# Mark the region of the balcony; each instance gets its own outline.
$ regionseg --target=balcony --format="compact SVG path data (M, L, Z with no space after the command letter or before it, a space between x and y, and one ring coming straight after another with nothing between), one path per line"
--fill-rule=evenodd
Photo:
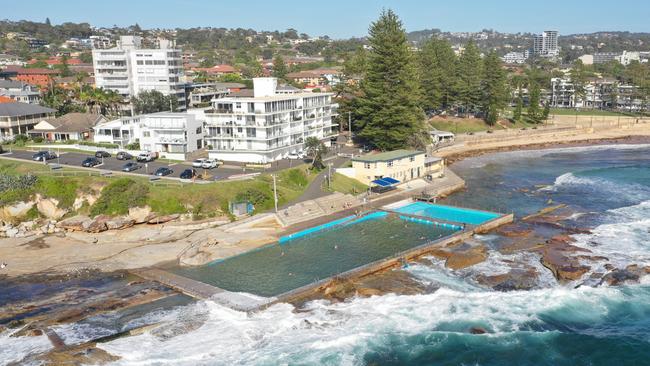
M174 122L168 121L163 123L148 121L147 121L143 123L144 126L150 129L157 130L185 130L187 125L183 122Z

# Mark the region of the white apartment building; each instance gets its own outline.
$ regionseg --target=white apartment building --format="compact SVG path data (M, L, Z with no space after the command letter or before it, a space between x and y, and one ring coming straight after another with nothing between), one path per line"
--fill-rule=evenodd
M648 104L644 106L644 102L639 95L637 86L618 83L615 79L607 78L591 79L584 87L584 95L580 96L576 95L574 86L569 78L551 78L550 106L560 108L582 108L605 109L615 109L627 111L637 111L648 108Z
M528 57L522 52L510 52L506 54L501 58L504 63L509 64L524 64L526 61Z
M100 142L117 144L123 148L132 143L139 142L141 151L156 152L161 157L177 160L186 160L186 154L203 148L204 131L203 126L204 122L198 114L171 112L161 112L130 117L125 117L99 124L93 128L94 132L94 142Z
M305 139L313 136L323 141L329 146L331 137L337 134L336 124L331 120L336 114L337 105L332 103L332 93L322 93L298 92L286 94L278 93L277 78L254 78L253 96L241 96L233 95L212 101L213 110L205 112L206 126L205 143L209 150L209 157L229 161L265 163L281 159L289 154L303 151Z
M119 93L127 99L144 91L156 90L165 95L173 95L178 98L178 110L186 110L184 85L181 79L183 75L182 56L182 50L173 48L173 42L165 40L159 40L160 49L143 49L141 36L121 36L116 47L108 49L93 49L93 63L95 74L95 81L96 87L113 90Z
M560 48L559 50L558 39L559 34L558 31L545 31L541 34L534 36L533 45L533 51L536 56L549 57L554 57L559 56Z

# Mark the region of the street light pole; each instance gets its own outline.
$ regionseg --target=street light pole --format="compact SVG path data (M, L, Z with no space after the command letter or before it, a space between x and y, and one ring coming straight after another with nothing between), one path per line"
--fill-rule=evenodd
M278 211L278 203L277 192L276 179L276 175L274 174L272 174L273 180L274 199L274 205L276 214Z

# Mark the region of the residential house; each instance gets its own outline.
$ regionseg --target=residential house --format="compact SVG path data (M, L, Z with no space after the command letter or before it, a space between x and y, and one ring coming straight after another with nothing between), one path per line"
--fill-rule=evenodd
M24 103L33 104L40 104L41 98L41 94L39 90L34 86L20 81L10 80L0 80L0 96L4 96L10 98L15 101Z
M129 144L139 142L141 151L156 152L159 156L177 160L185 160L187 155L203 147L204 130L203 126L204 122L200 114L188 113L161 112L157 113L122 118L97 124L93 129L94 133L93 140L98 143L103 142L117 144L124 148Z
M0 140L11 140L15 135L22 134L26 134L39 122L44 119L53 118L56 110L38 105L17 102L13 103L0 103Z
M33 129L28 132L30 136L38 136L43 138L48 141L85 140L92 140L93 127L108 120L103 115L86 113L69 113L60 117L45 119L34 125Z
M41 88L48 88L51 83L53 78L59 75L62 71L45 68L30 68L12 67L8 67L3 71L15 72L16 76L13 79L37 86Z

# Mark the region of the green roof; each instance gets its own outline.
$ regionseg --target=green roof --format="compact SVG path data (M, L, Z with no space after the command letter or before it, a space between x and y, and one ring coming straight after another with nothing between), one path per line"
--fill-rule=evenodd
M384 152L376 154L369 155L357 157L353 158L352 161L365 162L385 162L405 158L422 154L425 152L413 150L406 150L402 149L398 150Z

